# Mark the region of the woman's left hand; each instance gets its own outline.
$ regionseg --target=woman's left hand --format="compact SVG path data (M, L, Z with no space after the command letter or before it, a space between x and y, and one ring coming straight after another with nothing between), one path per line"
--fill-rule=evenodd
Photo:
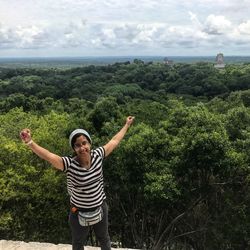
M126 124L129 126L132 124L135 118L134 116L128 116L126 120Z

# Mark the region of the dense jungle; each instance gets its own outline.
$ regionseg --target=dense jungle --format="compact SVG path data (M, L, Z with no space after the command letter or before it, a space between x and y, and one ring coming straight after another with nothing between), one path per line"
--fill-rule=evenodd
M135 121L119 146L104 163L105 192L108 198L110 231L112 242L117 242L120 247L157 250L166 249L232 249L237 250L250 249L250 80L250 63L229 64L223 69L215 69L213 63L208 62L167 64L148 62L136 59L131 62L123 62L100 66L93 65L66 69L54 68L0 68L0 239L49 242L54 243L71 243L71 238L68 223L69 199L66 188L66 179L65 174L54 169L31 152L28 147L21 142L19 135L21 129L27 127L31 129L34 140L47 149L62 156L73 154L67 142L70 132L76 128L84 128L92 135L93 147L104 145L123 125L128 114L135 116ZM90 233L89 244L97 244L94 235Z

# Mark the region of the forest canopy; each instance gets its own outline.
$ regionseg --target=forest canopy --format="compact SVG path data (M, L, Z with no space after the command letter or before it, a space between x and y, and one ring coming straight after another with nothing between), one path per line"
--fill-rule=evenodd
M66 189L65 176L34 155L19 139L19 133L22 128L28 127L32 130L33 138L42 146L59 155L68 155L72 153L67 139L71 131L76 128L84 128L91 134L95 147L102 145L110 139L124 123L126 116L131 115L135 116L135 122L118 148L104 163L105 188L108 199L110 214L110 235L113 242L118 242L123 247L146 249L246 249L250 246L250 187L250 68L250 64L228 65L223 69L218 70L210 63L180 64L168 65L161 63L145 63L139 59L132 63L128 62L102 66L90 66L66 69L50 68L0 68L0 147L1 151L0 164L0 238L4 239L61 243L71 243L67 221L69 206L69 199ZM88 243L95 244L96 240L91 233Z

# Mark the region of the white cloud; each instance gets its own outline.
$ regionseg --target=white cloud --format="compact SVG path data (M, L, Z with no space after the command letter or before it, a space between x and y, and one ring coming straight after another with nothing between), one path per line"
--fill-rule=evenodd
M17 40L16 34L10 29L2 28L0 26L0 49L3 48L10 48L14 46L15 48L15 44Z
M227 33L232 27L231 22L228 20L223 16L216 16L212 14L207 17L205 24L205 31L209 34L213 34L217 35Z
M201 29L202 25L198 18L197 19L197 15L193 13L190 11L189 10L190 19L194 26L195 27L199 29Z
M46 40L45 38L46 36L44 31L38 27L34 25L25 27L19 26L17 26L17 28L15 31L19 41L17 45L17 46L21 48L40 47L45 47L46 45ZM44 43L45 41L45 45Z
M249 18L250 8L250 1L222 0L194 0L190 1L182 0L177 1L171 0L129 0L125 1L119 0L73 0L45 0L41 1L29 0L0 0L0 53L8 54L8 50L14 50L18 54L24 48L27 54L30 48L34 52L50 50L60 53L64 51L77 50L83 55L93 52L103 54L112 52L117 54L125 52L130 54L135 51L141 54L145 53L160 54L167 49L176 54L185 51L186 54L192 54L194 49L204 54L211 53L219 47L229 51L239 51L239 46L250 47L250 22ZM242 55L247 50L242 51Z
M248 35L250 35L250 20L249 20L245 22L240 24L238 28L240 33Z

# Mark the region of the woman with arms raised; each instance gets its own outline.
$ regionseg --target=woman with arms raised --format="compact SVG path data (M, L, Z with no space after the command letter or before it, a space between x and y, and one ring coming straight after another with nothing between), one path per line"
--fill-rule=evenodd
M92 140L88 132L83 129L77 129L72 132L69 137L69 143L73 150L76 156L68 157L66 156L62 157L55 154L40 146L32 140L31 131L26 128L21 131L20 136L23 142L37 155L41 158L47 161L54 167L66 173L67 177L67 189L70 196L71 209L70 207L69 222L72 235L72 250L84 250L84 244L87 238L89 230L89 226L93 226L94 231L99 242L102 250L110 250L111 248L110 239L108 231L108 211L103 184L103 179L102 164L105 157L109 156L122 140L128 129L134 121L134 117L128 116L126 120L125 124L117 134L105 145L95 149L91 149Z

